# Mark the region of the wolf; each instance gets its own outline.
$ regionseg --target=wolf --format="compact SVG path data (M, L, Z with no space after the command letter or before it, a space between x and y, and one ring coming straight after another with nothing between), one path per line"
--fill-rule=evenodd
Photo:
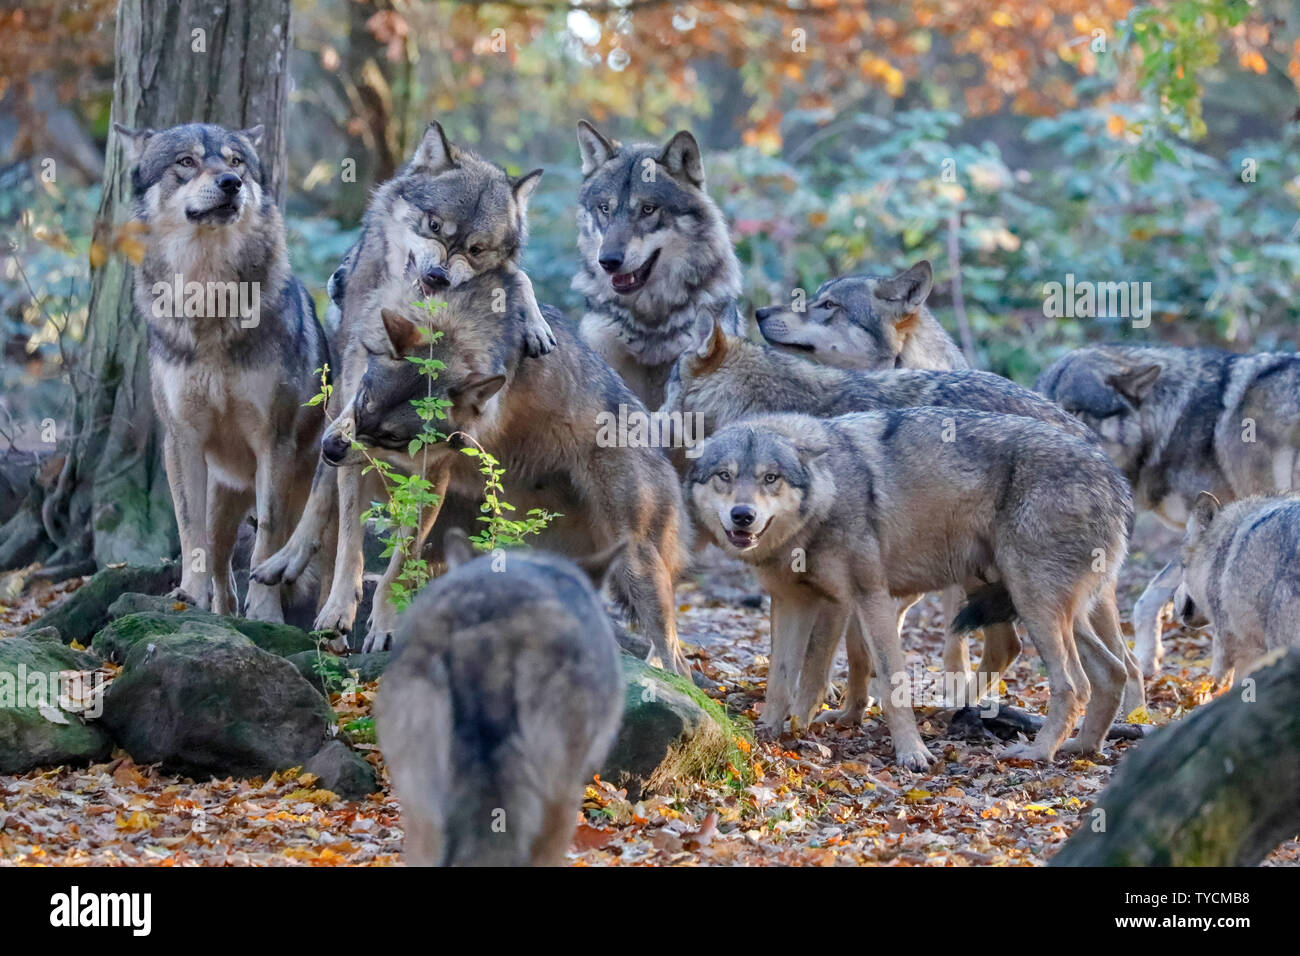
M935 369L967 369L967 358L925 305L934 280L930 262L922 260L894 276L850 276L831 279L820 285L806 309L797 310L792 306L770 306L754 311L759 330L769 344L787 351L796 352L824 364L851 370L878 370L896 368Z
M439 122L428 126L409 163L376 191L364 217L360 237L331 278L329 291L340 315L335 347L342 360L328 412L331 418L325 436L348 437L355 427L347 412L371 352L386 347L387 337L376 310L367 307L374 292L400 281L413 288L412 275L430 289L452 289L479 275L492 274L497 282L493 301L500 321L522 323L521 350L532 356L545 355L556 343L519 261L527 236L527 206L543 172L539 169L513 180L499 167L449 142ZM352 629L361 594L363 567L361 515L365 504L360 468L351 466L338 470L335 487L321 481L289 543L253 570L253 578L268 584L295 579L321 545L321 532L337 507L339 535L330 594L316 619L315 629L343 634Z
M1300 356L1280 353L1236 354L1214 349L1166 347L1102 346L1076 350L1053 364L1040 377L1035 388L1086 423L1098 434L1108 454L1131 483L1138 507L1153 512L1165 525L1182 530L1200 491L1208 491L1224 502L1251 495L1300 490ZM1182 573L1176 558L1157 574L1135 606L1133 616L1136 656L1145 674L1158 673L1162 652L1160 631Z
M316 387L315 371L329 364L329 350L310 295L290 271L283 222L257 153L264 127L236 130L208 124L187 124L159 131L114 126L129 160L136 218L146 225L145 251L134 277L134 302L146 324L153 404L164 429L164 460L179 530L183 570L179 591L189 602L225 615L237 612L231 558L240 525L251 509L257 523L252 561L262 562L279 548L300 515L313 483L315 449L324 423L320 409L305 407ZM252 581L243 608L249 618L283 621L280 588Z
M1226 684L1254 668L1250 666L1266 653L1300 645L1300 570L1293 559L1300 550L1300 495L1245 497L1225 506L1212 494L1204 491L1196 498L1188 518L1181 553L1183 577L1175 598L1175 611L1187 625L1213 627L1212 678Z
M734 335L742 332L743 320L735 305L741 291L740 269L723 215L707 193L699 145L689 131L679 131L662 147L649 144L626 145L606 137L585 121L577 125L583 179L579 195L578 242L581 265L571 284L587 301L580 328L584 340L615 369L647 408L660 406L664 383L676 359L708 333L716 320Z
M825 418L851 413L926 405L969 409L1034 418L1083 441L1096 441L1090 429L1046 398L992 373L969 370L941 371L903 369L889 372L857 372L816 364L779 350L725 334L719 326L699 349L682 357L670 377L660 417L686 419L688 415L703 415L703 428L708 433L754 415L777 412L795 412ZM983 658L972 677L967 703L978 686L995 686L1001 673L1016 659L1021 645L1011 624L997 622L986 632ZM966 636L949 633L944 652L945 670L956 675L971 673ZM1128 711L1143 705L1144 691L1138 665L1126 646L1116 651L1124 657L1128 675L1124 705ZM956 613L959 593L945 593L945 615L950 618ZM857 723L862 714L849 711L838 716L844 723ZM677 454L679 469L686 466Z
M1125 556L1133 509L1129 487L1098 447L1033 419L948 408L920 407L818 419L796 414L758 416L726 427L705 442L686 479L687 501L697 528L728 553L754 566L772 599L772 661L761 728L778 730L789 714L808 720L823 697L830 653L815 654L826 666L818 673L804 662L814 621L829 608L857 619L868 648L859 650L896 688L882 703L900 767L923 771L933 759L919 735L911 708L897 684L905 669L892 598L959 585L973 593L990 584L1001 600L976 600L955 622L959 627L1019 615L1046 666L1052 695L1047 718L1032 744L1013 751L1034 760L1051 760L1081 715L1080 733L1065 749L1086 753L1099 749L1121 704L1126 667L1108 648L1121 644L1118 617L1106 600ZM850 700L865 700L867 673L851 674Z
M681 674L689 673L676 633L674 587L683 567L690 533L676 476L661 448L623 446L601 440L600 420L623 409L646 412L617 375L579 339L560 312L545 308L559 346L542 361L523 357L519 324L502 324L490 308L496 278L488 273L440 295L446 306L431 313L411 304L403 289L378 310L389 340L382 350L371 354L352 406L357 442L379 450L402 469L428 477L437 493L480 501L484 482L475 460L461 451L476 446L493 453L505 470L503 496L522 515L536 507L561 515L537 538L540 545L568 555L588 554L626 538L627 548L610 573L611 590L652 644L652 663ZM367 649L383 649L392 633L391 584L400 569L392 564L378 587ZM409 445L425 425L411 401L430 398L451 403L438 426L450 439L409 453ZM432 380L408 359L418 355L444 364ZM345 460L349 451L327 435L322 446L327 459ZM439 512L433 507L415 532L417 544L426 538Z
M397 653L385 674L376 704L378 738L402 808L407 865L553 866L561 863L572 838L583 787L607 756L621 723L624 700L619 651L613 628L585 572L566 558L535 551L514 550L501 562L489 555L475 559L465 534L450 532L444 550L450 570L420 593L399 623Z

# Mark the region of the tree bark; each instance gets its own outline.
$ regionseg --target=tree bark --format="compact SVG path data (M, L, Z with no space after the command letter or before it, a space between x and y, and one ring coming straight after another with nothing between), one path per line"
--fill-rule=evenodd
M1255 866L1282 842L1300 833L1300 649L1293 649L1278 661L1247 676L1213 702L1172 725L1162 728L1130 751L1099 801L1103 816L1087 819L1051 861L1053 866Z
M64 469L42 508L41 532L57 547L49 563L73 563L91 555L100 566L111 562L152 563L176 553L178 546L173 510L161 456L161 436L151 404L145 328L133 307L130 264L118 254L98 255L114 249L116 230L133 214L128 171L117 136L111 134L92 250L91 290L86 340L71 375L76 401ZM121 0L117 11L112 119L128 127L160 129L188 122L208 122L240 129L263 123L267 130L259 152L272 190L283 206L286 159L284 146L289 86L290 0ZM1 540L30 529L0 528Z

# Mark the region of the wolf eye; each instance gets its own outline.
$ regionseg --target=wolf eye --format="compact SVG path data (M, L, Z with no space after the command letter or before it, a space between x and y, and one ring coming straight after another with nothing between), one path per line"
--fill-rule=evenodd
M196 166L196 162L191 156L183 156L177 159L177 164L185 168L193 168Z
M598 205L598 210L603 214L608 215L610 211L610 205L608 202L604 202Z
M471 256L477 256L481 254L484 250L481 245L476 244L471 246L468 251Z
M728 484L731 480L731 476L729 472L725 470L723 470L716 473L715 477L716 477L721 481Z
M441 226L439 219L433 215L429 215L428 227L431 232L436 234L439 233Z
M829 299L824 299L816 303L815 307L830 310L839 308L838 303Z
M232 156L229 161L229 165L233 168L241 166L243 164L243 160L237 156Z
M655 205L650 203L644 203L641 208L641 212L643 216L648 216L654 213L659 208Z
M774 473L768 473L763 477L764 484L769 485L775 484L779 480L779 476Z

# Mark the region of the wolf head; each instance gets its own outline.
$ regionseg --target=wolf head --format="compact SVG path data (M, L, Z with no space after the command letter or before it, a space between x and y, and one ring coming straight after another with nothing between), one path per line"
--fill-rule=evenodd
M1212 526L1222 509L1219 499L1210 492L1204 491L1198 495L1187 520L1181 554L1183 577L1174 595L1174 614L1185 624L1192 627L1206 627L1209 623L1206 614L1211 583L1209 579L1217 550L1206 538Z
M584 269L574 280L574 287L594 300L611 301L637 315L664 314L695 300L699 289L712 284L732 299L739 294L739 270L722 215L706 193L699 145L688 131L679 131L663 147L649 144L624 145L599 133L590 123L580 122L577 128L583 175L578 216L580 250Z
M446 305L432 313L411 304L413 297L404 282L396 293L381 293L371 299L380 312L386 336L381 348L368 353L366 369L353 403L352 416L355 439L365 445L394 452L407 452L411 442L424 431L425 421L414 403L430 398L449 403L432 424L440 431L452 435L451 441L429 447L429 455L446 454L463 446L457 432L473 433L494 408L492 399L506 382L509 356L518 352L519 343L503 333L499 316L491 310L491 297L497 286L495 275L488 274L440 294ZM347 463L350 444L346 436L330 430L322 443L322 456L331 465ZM432 377L414 360L431 359L442 364Z
M829 493L829 478L821 473L818 460L826 453L829 443L818 420L803 416L765 416L726 427L705 442L686 479L687 500L697 527L728 553L748 561L760 561L778 552L824 505Z
M400 275L412 259L421 273L444 287L455 287L478 275L518 261L527 237L527 206L543 172L539 168L514 180L500 167L448 142L441 125L435 122L428 126L409 163L378 191L366 224L381 231L386 241L389 275Z
M1145 445L1141 412L1162 372L1160 364L1136 362L1127 357L1102 349L1088 349L1069 356L1044 374L1038 385L1038 390L1090 427L1100 438L1104 449L1114 464L1131 481L1135 480Z
M158 131L150 129L132 130L114 123L131 167L131 185L141 212L154 229L181 228L196 230L220 229L246 221L261 208L264 200L264 172L256 150L262 140L264 130L261 124L240 132L209 124L189 124Z
M820 286L806 310L798 311L783 305L757 309L755 315L760 331L769 343L785 350L803 353L826 365L855 370L874 370L896 368L910 336L917 330L933 280L931 264L926 259L893 276L849 276L830 280Z

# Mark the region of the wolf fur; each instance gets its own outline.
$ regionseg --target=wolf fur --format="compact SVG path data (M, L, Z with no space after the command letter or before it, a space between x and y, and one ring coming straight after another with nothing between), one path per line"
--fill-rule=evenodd
M1076 350L1050 366L1038 380L1037 389L1094 428L1111 458L1130 481L1138 508L1149 510L1171 527L1183 528L1200 491L1208 491L1225 503L1245 496L1300 490L1300 356L1277 353L1242 355L1211 349L1164 347L1104 346ZM1162 655L1160 631L1182 573L1176 559L1159 572L1135 605L1133 616L1136 655L1145 674L1157 673Z
M723 216L706 191L700 146L689 132L680 131L664 145L624 144L603 135L587 122L577 124L583 176L578 209L578 246L582 264L571 285L586 298L586 311L580 325L583 338L621 377L650 409L661 405L664 382L677 358L700 341L716 321L733 334L743 330L743 319L734 305L741 292L740 269Z
M769 344L834 367L856 370L879 370L895 368L934 369L960 369L968 367L967 358L925 305L934 279L929 261L923 260L893 276L848 276L828 280L819 287L806 308L771 306L754 311L759 330Z
M324 425L321 410L304 406L319 387L316 371L329 363L329 351L310 296L290 270L281 215L266 185L258 151L263 127L237 131L209 124L189 124L162 130L133 130L114 124L130 162L136 219L146 225L144 256L134 275L134 301L147 325L153 406L164 427L164 459L179 530L182 566L181 594L192 603L226 615L238 612L231 559L240 525L251 510L257 522L253 562L264 560L281 546L300 515L313 481L315 449ZM280 588L252 581L247 592L245 614L261 620L283 621ZM245 315L230 308L232 287L243 305L258 304Z
M451 570L420 593L398 627L398 651L385 674L376 706L379 741L401 805L407 865L559 866L570 843L584 784L600 767L616 737L622 714L624 692L615 633L594 589L576 565L562 557L524 550L474 559L463 534L445 548Z
M857 618L868 647L856 651L894 684L905 674L893 597L960 585L970 591L991 580L1003 585L1047 667L1052 697L1046 722L1032 744L1016 752L1037 760L1051 760L1080 715L1083 727L1067 749L1088 753L1100 748L1120 705L1126 670L1109 648L1122 640L1117 616L1105 612L1126 548L1132 517L1131 493L1123 479L1096 446L1032 419L947 408L921 407L817 419L802 415L759 416L724 428L705 443L687 478L687 500L698 529L727 552L755 566L772 599L772 661L762 725L772 732L791 714L806 722L825 695L827 674L837 635L818 648L808 649L814 622L828 607ZM911 707L892 694L882 702L900 766L920 771L933 759L919 736ZM865 701L867 673L850 673L850 700ZM1104 640L1093 629L1114 629Z

